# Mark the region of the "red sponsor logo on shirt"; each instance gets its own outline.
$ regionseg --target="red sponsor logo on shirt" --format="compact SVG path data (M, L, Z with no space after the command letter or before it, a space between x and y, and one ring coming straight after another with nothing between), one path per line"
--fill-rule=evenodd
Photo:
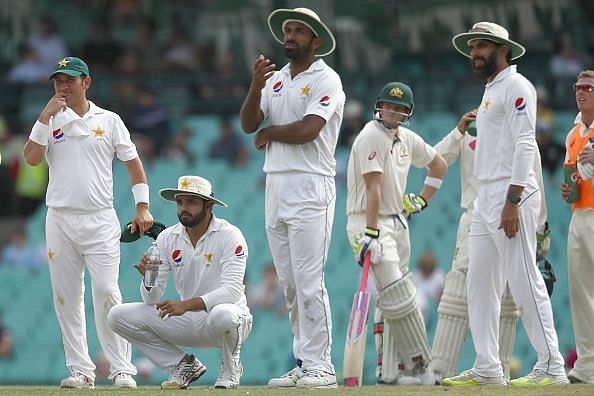
M244 249L243 249L242 245L238 245L235 250L234 254L238 257L241 257L245 255Z
M370 160L372 160L376 157L376 153L374 150L370 155L369 153L368 160L372 161Z

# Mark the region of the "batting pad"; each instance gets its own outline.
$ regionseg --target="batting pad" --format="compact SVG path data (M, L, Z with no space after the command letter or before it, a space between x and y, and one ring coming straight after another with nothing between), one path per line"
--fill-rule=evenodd
M517 324L520 312L517 306L514 302L508 285L506 285L502 298L500 317L499 340L499 355L501 363L503 367L504 375L508 381L510 378L510 366L515 338Z
M466 273L453 270L447 274L443 293L438 308L438 320L433 343L432 355L433 355L432 367L434 372L442 374L445 377L450 377L455 375L458 361L469 326L468 321L467 294L466 289Z
M390 329L390 338L394 339L397 351L407 370L411 370L413 375L424 372L431 360L431 352L429 348L425 326L416 297L416 290L411 278L411 274L407 273L403 278L383 289L379 294L379 307L382 311L385 323ZM392 340L388 340L384 331L384 368L386 364L386 350L388 345Z
M405 369L400 359L397 347L395 340L397 336L391 327L389 322L385 322L383 337L383 355L382 378L385 383L395 383L400 376L400 372Z

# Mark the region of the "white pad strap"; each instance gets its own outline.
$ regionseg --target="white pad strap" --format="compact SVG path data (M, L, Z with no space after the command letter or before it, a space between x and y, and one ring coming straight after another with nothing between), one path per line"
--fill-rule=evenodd
M434 338L432 352L433 356L432 367L435 372L440 374L444 377L449 377L455 375L458 361L460 356L464 341L468 331L468 315L466 285L466 275L464 272L452 270L447 274L443 294L438 309L438 320Z
M499 338L499 355L503 368L505 378L510 379L510 367L514 344L517 324L520 312L517 306L514 302L508 285L506 285L502 298L500 317Z

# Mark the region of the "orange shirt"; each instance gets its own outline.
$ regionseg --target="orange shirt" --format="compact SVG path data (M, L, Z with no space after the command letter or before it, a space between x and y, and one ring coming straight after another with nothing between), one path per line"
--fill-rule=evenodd
M587 136L580 136L580 125L576 125L571 133L567 147L567 159L566 164L571 163L576 164L580 152L589 142L589 138L594 136L594 129ZM579 197L577 201L572 204L572 210L583 208L587 208L594 209L594 192L592 183L592 179L583 180L581 177L578 170L577 174L577 178Z

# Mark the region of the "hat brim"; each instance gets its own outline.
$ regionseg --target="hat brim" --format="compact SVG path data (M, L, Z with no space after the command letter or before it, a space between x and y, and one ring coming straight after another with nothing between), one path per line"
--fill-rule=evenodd
M213 197L193 192L190 192L186 190L172 189L162 189L158 191L162 198L166 200L176 202L176 195L189 195L199 197L205 200L213 201L214 203L219 205L223 207L228 207L227 204Z
M277 9L270 14L268 18L268 24L271 32L276 40L281 43L284 43L284 34L282 26L285 20L294 20L301 21L312 27L322 40L322 45L316 50L315 55L317 57L322 57L330 54L334 51L336 44L335 39L332 33L324 23L313 18L307 14L289 9Z
M511 59L514 60L523 56L525 52L525 48L517 42L499 37L488 33L480 32L467 32L456 35L452 39L452 43L456 50L470 59L470 52L469 41L477 39L483 39L506 45L511 49Z
M65 69L63 70L59 70L55 71L50 75L49 80L52 80L55 76L57 74L62 73L72 77L78 77L84 74L83 72L74 70Z

